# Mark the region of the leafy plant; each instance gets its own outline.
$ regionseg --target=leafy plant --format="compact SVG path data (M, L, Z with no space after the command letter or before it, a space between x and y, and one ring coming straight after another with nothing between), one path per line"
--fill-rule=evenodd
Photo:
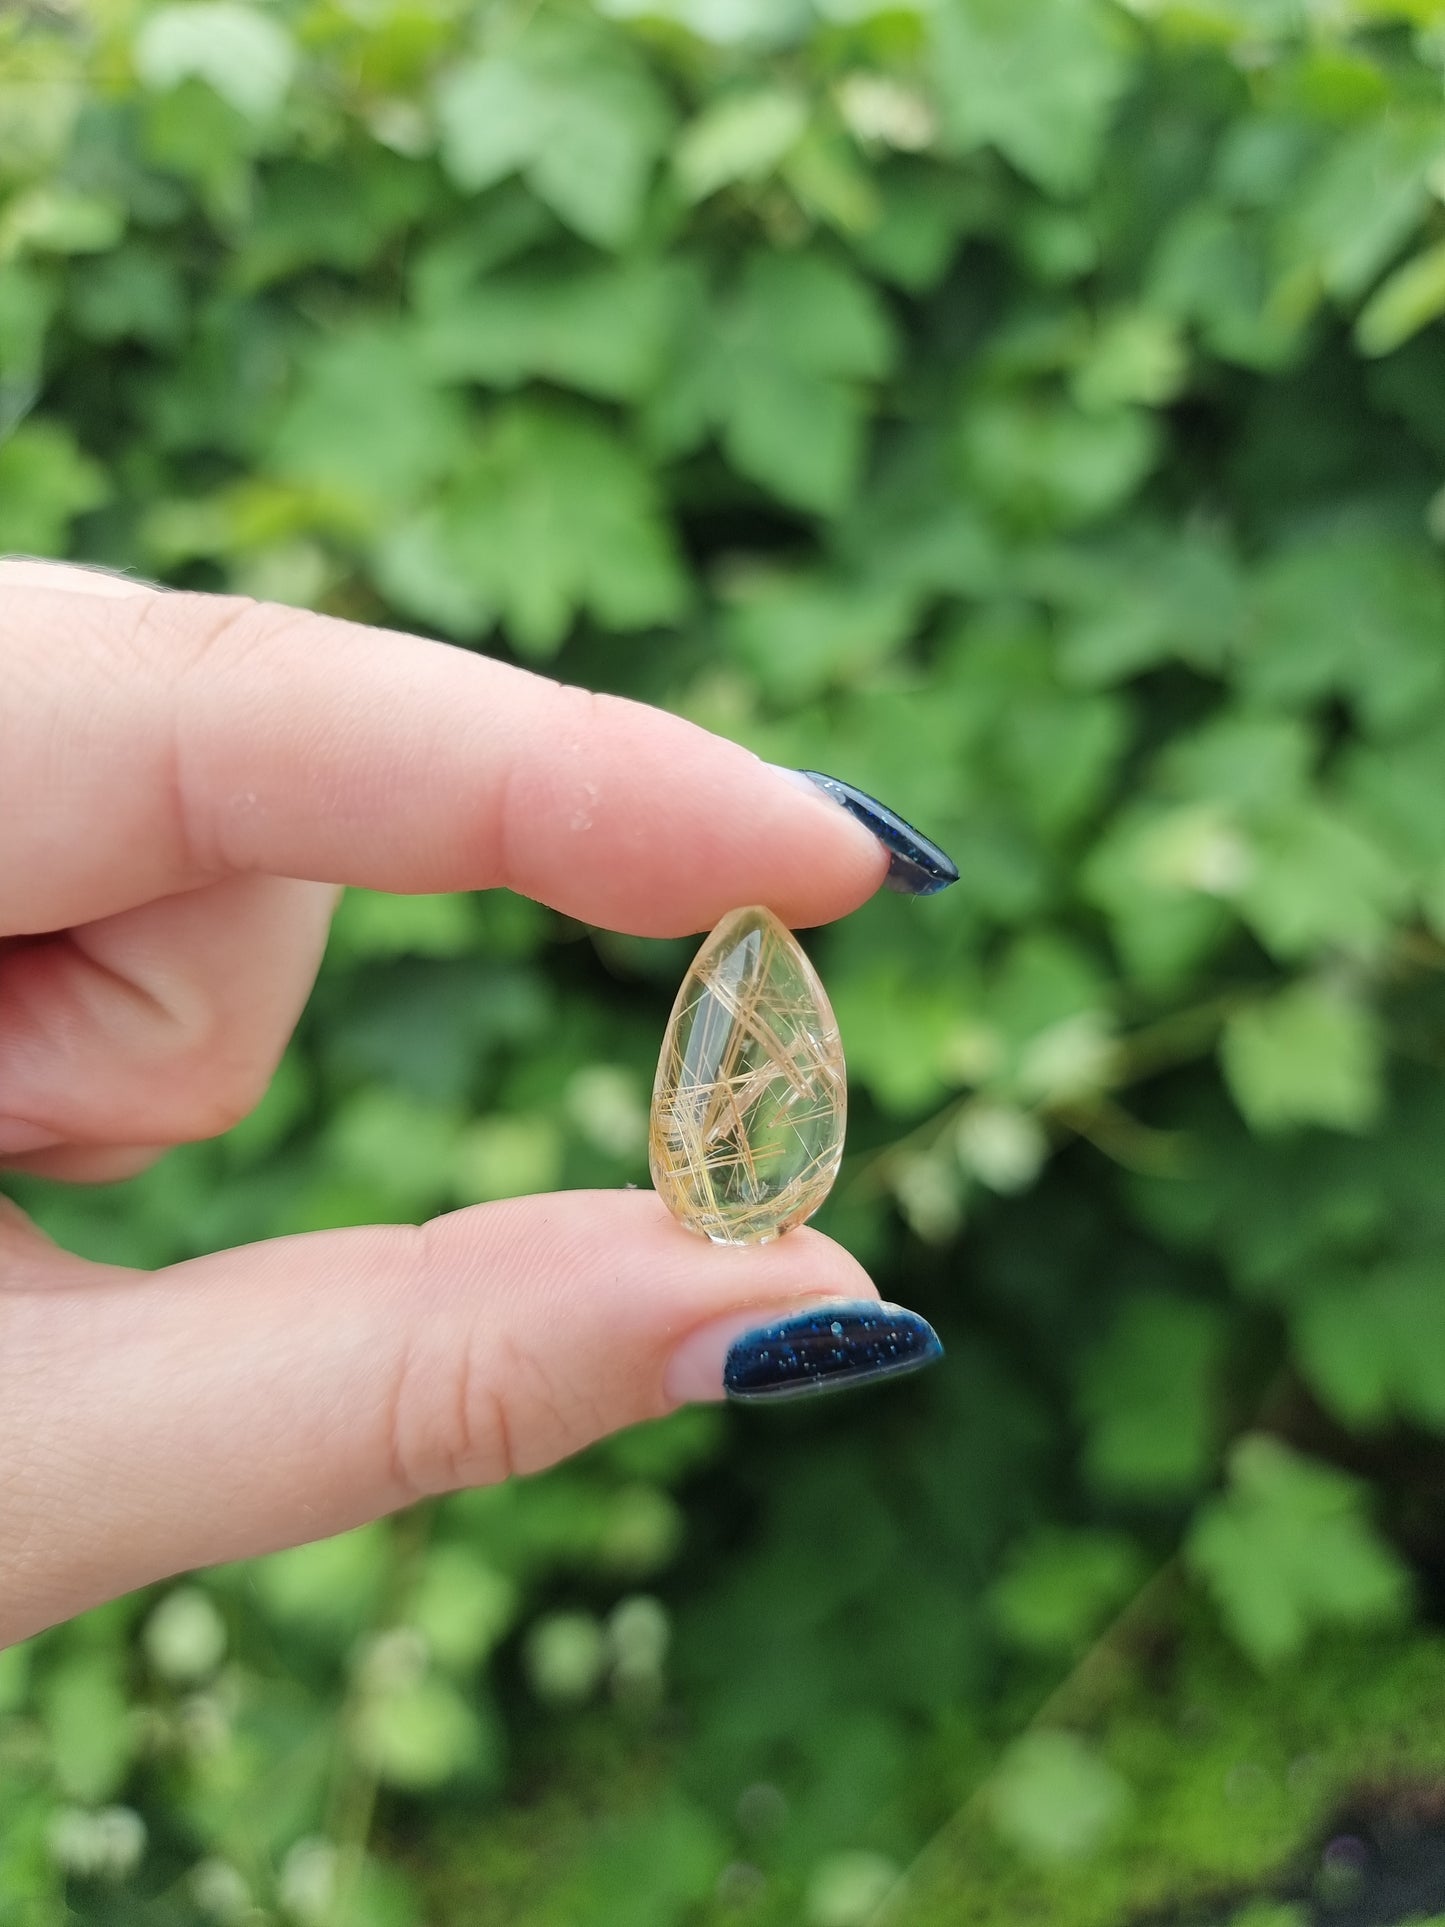
M687 1412L541 1478L120 1603L0 1660L0 1908L28 1921L517 1921L861 1920L1153 1565L1183 1545L1189 1586L1286 1697L1340 1627L1390 1621L1432 1653L1401 1561L1441 1557L1430 1491L1445 1415L1440 1369L1445 911L1445 449L1440 22L1411 0L1313 10L1221 0L607 0L118 0L101 8L13 6L0 17L0 545L407 625L674 708L784 763L832 770L883 795L960 856L962 882L927 905L884 898L809 943L840 1012L853 1085L850 1156L824 1222L951 1342L933 1380L840 1410L746 1426ZM590 934L519 901L356 896L347 901L311 1012L264 1106L224 1142L182 1150L123 1191L15 1190L78 1250L141 1265L270 1232L429 1212L531 1188L639 1182L652 1056L686 949ZM1084 1891L1125 1850L1141 1855L1140 1905L1169 1901L1169 1868L1143 1852L1149 1772L1085 1729L1010 1750L998 1814ZM1121 1920L1127 1884L1103 1873L1077 1917ZM1254 1705L1251 1663L1218 1662L1209 1693ZM1006 1905L1014 1849L994 1831L984 1857ZM1227 1870L1178 1820L1170 1852Z

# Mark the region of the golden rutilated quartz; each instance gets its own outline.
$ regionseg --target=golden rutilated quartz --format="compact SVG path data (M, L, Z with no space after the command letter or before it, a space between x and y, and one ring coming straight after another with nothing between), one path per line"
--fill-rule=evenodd
M766 908L750 907L727 914L704 943L682 984L664 1038L652 1101L649 1162L657 1191L678 1220L719 1244L766 1243L813 1215L830 1189L840 1164L846 1117L845 1065L837 1025L823 985L792 933Z

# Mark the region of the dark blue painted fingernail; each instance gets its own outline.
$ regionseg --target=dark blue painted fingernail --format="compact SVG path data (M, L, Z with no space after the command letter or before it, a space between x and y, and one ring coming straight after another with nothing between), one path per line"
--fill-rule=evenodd
M918 896L935 894L958 880L959 870L945 852L885 805L854 786L818 771L806 770L797 772L843 807L882 843L890 858L886 886L899 893Z
M729 1348L724 1369L724 1386L729 1399L750 1402L771 1401L836 1390L921 1369L942 1356L942 1346L932 1327L918 1315L893 1304L862 1301L821 1306L742 1334Z

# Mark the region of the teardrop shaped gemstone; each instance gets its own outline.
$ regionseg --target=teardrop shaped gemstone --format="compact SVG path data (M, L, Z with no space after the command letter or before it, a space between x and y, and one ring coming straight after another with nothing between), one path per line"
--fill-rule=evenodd
M682 984L665 1034L652 1101L649 1159L655 1188L678 1220L719 1244L767 1242L813 1215L831 1188L841 1159L846 1113L845 1067L836 1019L816 973L791 932L766 908L750 907L725 915L704 943Z

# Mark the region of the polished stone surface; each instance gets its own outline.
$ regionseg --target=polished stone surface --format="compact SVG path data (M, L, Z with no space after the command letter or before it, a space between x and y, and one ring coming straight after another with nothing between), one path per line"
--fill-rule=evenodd
M649 1156L654 1184L669 1208L683 1223L720 1244L767 1242L813 1215L831 1187L841 1158L846 1112L846 1077L837 1025L822 985L794 936L764 907L729 912L708 937L683 982L664 1039L652 1103Z

